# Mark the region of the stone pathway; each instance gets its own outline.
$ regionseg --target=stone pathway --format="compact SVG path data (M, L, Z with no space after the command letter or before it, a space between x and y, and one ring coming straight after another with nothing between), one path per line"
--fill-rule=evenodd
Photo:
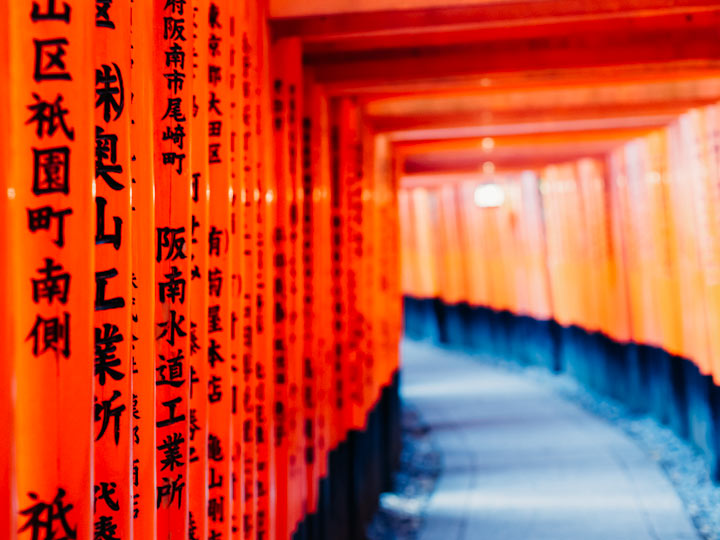
M417 538L425 540L696 540L698 536L671 484L658 466L624 432L558 395L551 388L532 379L473 359L466 355L407 341L403 346L403 400L418 412L431 431L433 443L441 455L441 472L434 490L424 505L424 521Z

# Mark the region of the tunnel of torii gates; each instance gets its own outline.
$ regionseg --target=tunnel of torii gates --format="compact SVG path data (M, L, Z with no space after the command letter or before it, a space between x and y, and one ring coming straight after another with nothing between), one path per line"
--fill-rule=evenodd
M720 108L720 4L705 0L605 0L481 1L391 0L258 0L8 0L0 5L0 183L0 424L0 538L14 540L359 539L391 477L399 455L398 351L404 300L406 333L570 371L581 380L665 421L717 460L720 363Z

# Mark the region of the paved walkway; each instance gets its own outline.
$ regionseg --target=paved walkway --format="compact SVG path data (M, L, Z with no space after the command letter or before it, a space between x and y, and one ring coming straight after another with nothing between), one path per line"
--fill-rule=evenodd
M450 353L415 343L405 343L403 351L403 398L417 408L432 430L443 457L443 470L429 503L425 524L419 540L696 540L697 535L671 485L662 472L624 433L555 394L531 379L471 360L468 356Z

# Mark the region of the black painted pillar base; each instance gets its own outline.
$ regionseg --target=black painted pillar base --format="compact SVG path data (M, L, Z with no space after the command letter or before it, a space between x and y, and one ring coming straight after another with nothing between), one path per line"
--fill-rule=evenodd
M430 336L434 343L479 354L486 354L528 365L543 365L553 372L567 372L583 385L596 392L607 395L626 405L632 413L649 415L672 428L676 434L688 440L705 454L718 481L720 481L720 389L708 375L702 375L692 361L671 354L660 348L642 344L618 342L606 335L574 326L563 326L554 321L545 321L489 308L463 305L446 305L437 299L405 298L407 337L425 339ZM435 322L427 318L433 314L436 318Z
M402 439L401 428L401 404L399 396L399 373L395 372L390 384L384 388L379 399L369 414L365 430L354 430L349 433L347 439L330 453L328 477L321 481L319 489L319 503L317 512L307 515L294 534L292 540L365 540L365 531L377 510L380 494L392 490L393 474L399 463Z

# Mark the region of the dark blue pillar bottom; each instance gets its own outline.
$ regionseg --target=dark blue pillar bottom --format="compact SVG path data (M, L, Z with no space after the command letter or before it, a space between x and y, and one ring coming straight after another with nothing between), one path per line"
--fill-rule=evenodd
M679 435L692 443L706 455L716 476L720 480L720 389L709 376L701 375L696 366L688 359L672 355L657 347L616 342L604 334L590 332L576 326L564 327L553 321L536 320L530 317L463 304L445 305L439 300L406 297L404 301L404 319L407 338L428 339L437 345L497 356L526 365L540 365L556 372L567 372L585 386L625 404L630 411L639 414L649 414L670 427Z
M306 516L293 535L293 540L365 540L365 530L377 509L380 493L392 490L393 474L399 463L401 448L401 429L399 389L399 374L395 373L390 385L384 388L380 398L369 415L366 429L362 431L352 430L346 440L329 454L329 475L321 482L318 511Z

